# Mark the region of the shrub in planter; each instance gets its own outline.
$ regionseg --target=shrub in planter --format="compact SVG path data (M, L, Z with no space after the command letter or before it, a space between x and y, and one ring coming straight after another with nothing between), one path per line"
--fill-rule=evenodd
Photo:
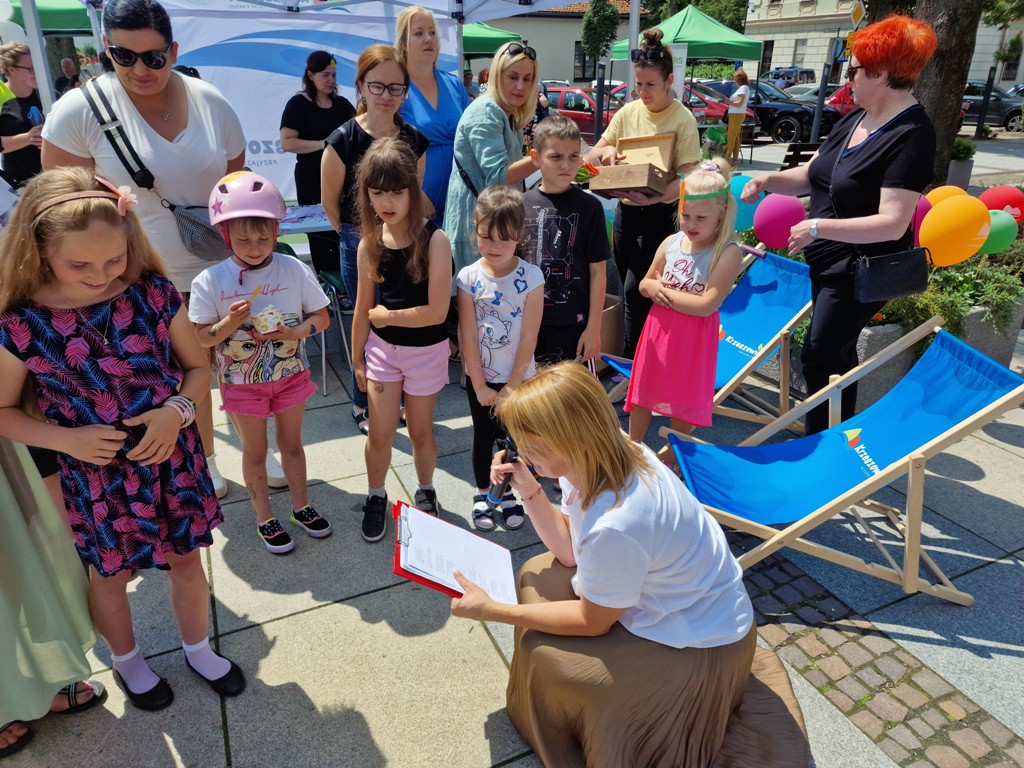
M973 158L976 152L976 145L972 140L957 136L954 140L950 157L950 161L956 161L969 160Z

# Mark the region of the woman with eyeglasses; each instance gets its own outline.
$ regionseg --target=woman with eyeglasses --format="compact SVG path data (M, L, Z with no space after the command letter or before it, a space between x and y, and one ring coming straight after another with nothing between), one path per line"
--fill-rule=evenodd
M454 146L454 166L450 175L444 229L452 243L456 272L481 258L476 248L473 214L478 194L490 185L515 185L525 180L535 169L531 158L523 155L523 130L535 113L538 89L536 51L515 41L500 47L491 62L489 86L464 112L456 130Z
M337 62L334 56L320 49L309 54L302 77L302 91L291 97L285 106L280 122L280 141L282 150L297 154L294 175L298 205L321 204L321 181L320 166L327 138L337 128L355 116L355 107L337 92ZM319 232L308 234L311 260L316 273L340 270L339 239L336 232Z
M431 141L426 153L423 190L434 206L436 222L442 222L447 199L448 183L453 163L453 145L457 125L470 100L462 81L450 73L436 68L441 42L433 15L429 10L419 6L411 6L402 10L396 20L396 48L410 75L409 94L401 110L403 118L422 132Z
M139 197L136 212L147 235L166 262L169 275L176 288L186 296L193 280L209 264L190 252L182 242L173 214L162 205L161 197L178 205L206 207L212 187L227 173L243 169L246 144L240 121L225 97L210 83L172 71L178 56L167 11L155 0L112 0L105 4L102 21L104 53L109 61L108 72L94 79L100 93L107 99L141 161L154 176L158 193L139 187L117 155L85 97L85 87L72 90L55 103L43 129L42 168L83 165L117 186L130 185ZM227 486L214 461L214 436L211 398L197 402L197 421L218 498L227 494Z
M789 252L802 252L810 269L813 313L800 358L809 393L827 386L831 375L846 373L858 364L857 341L861 330L886 302L861 303L855 299L853 268L859 255L895 254L913 247L912 219L922 192L932 180L935 155L935 131L929 118L911 90L938 43L929 24L896 14L850 35L851 57L847 73L858 107L839 120L812 159L804 166L761 176L745 185L741 199L752 203L762 191L798 196L810 194L809 217L790 229ZM804 423L808 435L828 428L827 405L809 412ZM843 390L841 412L843 421L855 414L856 385Z
M340 236L340 256L342 277L347 295L353 298L357 295L358 278L357 255L360 238L360 217L356 179L357 166L373 142L378 138L397 137L410 146L418 157L418 178L422 185L425 168L425 153L430 142L419 130L403 121L399 113L409 87L410 76L396 49L385 44L375 44L364 50L357 59L355 84L358 96L357 114L337 129L328 137L321 161L321 201L328 220ZM352 377L352 418L363 435L369 433L367 393L359 390L353 370Z
M40 150L42 142L42 104L38 93L36 77L29 47L24 42L13 42L0 46L0 71L5 75L8 87L14 96L3 103L0 113L0 165L4 179L14 188L19 188L33 176L41 171ZM34 107L39 117L35 121L29 113Z
M588 160L594 164L614 165L619 158L616 147L619 139L667 133L675 134L672 170L676 172L662 195L650 195L631 191L619 193L620 202L615 211L613 253L623 289L625 316L625 355L632 357L652 302L640 293L639 284L649 270L659 245L678 230L675 225L680 186L679 174L684 173L701 158L699 133L693 113L670 95L674 80L671 48L661 43L663 32L657 28L644 31L640 48L631 50L638 99L630 102L616 112L602 136L589 153Z

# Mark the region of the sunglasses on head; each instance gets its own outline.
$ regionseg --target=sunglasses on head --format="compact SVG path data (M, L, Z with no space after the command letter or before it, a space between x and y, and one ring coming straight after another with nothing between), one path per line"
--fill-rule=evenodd
M522 54L532 61L536 61L537 55L535 49L529 46L523 46L522 44L513 42L508 44L506 51L509 56L517 56Z
M167 63L172 46L168 46L167 50L154 50L138 53L129 49L112 45L107 45L108 56L117 64L124 67L132 67L140 59L147 68L155 70L162 69Z
M640 62L652 63L661 59L666 55L663 48L638 49L632 49L630 52L630 59L632 63L642 63Z

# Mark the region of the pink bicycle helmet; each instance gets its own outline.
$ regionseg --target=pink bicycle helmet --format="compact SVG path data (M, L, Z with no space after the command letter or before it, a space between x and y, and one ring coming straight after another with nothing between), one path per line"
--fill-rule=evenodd
M285 214L285 202L279 190L267 179L251 171L241 171L226 175L214 186L209 199L209 208L210 222L215 225L233 219L254 217L281 220Z

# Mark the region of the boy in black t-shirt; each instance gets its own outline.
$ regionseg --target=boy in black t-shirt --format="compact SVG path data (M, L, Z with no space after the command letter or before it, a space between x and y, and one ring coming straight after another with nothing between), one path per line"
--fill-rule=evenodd
M537 361L551 362L577 358L588 360L600 355L601 317L606 289L606 262L611 256L603 207L597 199L572 184L579 167L580 153L580 133L576 124L564 116L556 114L539 121L534 134L531 156L542 177L541 184L524 195L526 232L520 254L523 259L540 267L545 277L544 311L535 353Z

